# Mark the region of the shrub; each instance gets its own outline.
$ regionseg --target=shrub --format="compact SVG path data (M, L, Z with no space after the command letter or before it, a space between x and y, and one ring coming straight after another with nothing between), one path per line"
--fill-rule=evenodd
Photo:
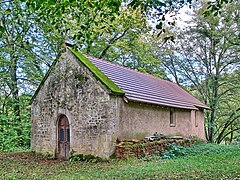
M185 156L186 154L186 148L182 146L177 145L174 143L167 145L168 146L167 149L168 150L163 151L161 158L164 159L171 159L175 158L179 156Z
M85 162L103 162L104 160L102 158L88 154L88 155L81 154L73 155L74 153L73 149L70 153L69 161L72 162L82 161Z
M234 149L239 150L239 146L237 145L223 145L207 143L199 143L197 144L193 144L193 146L189 147L186 148L186 149L188 156L205 155L211 154L215 154L227 152L231 149L232 150Z

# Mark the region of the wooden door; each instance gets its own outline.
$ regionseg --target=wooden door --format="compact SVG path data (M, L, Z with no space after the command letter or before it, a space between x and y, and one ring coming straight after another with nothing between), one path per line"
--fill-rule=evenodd
M70 132L69 123L67 117L63 115L63 116L60 117L58 124L58 158L63 159L68 159L69 155L70 147Z

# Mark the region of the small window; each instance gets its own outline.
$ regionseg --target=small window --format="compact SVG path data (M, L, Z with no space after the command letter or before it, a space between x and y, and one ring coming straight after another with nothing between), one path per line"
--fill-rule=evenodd
M198 120L199 116L198 118L199 114L199 111L195 111L195 127L198 127Z
M62 127L60 130L60 142L63 142L64 140L64 129Z
M70 129L67 128L67 141L70 142Z
M170 127L175 127L176 123L176 114L174 109L172 107L170 110Z

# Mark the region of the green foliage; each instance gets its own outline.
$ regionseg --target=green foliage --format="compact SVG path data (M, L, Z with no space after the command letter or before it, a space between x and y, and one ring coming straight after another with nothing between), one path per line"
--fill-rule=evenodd
M13 113L13 109L9 107L5 113L0 113L0 151L6 151L10 152L22 150L27 149L30 147L30 129L31 125L30 116L30 106L28 105L30 97L31 96L21 96L20 99L19 103L21 111L20 110L20 115L19 119L21 120L20 122L16 121L16 117ZM12 100L10 97L9 99L5 99L4 103L8 104L8 102L11 106L12 102ZM0 106L2 105L0 101Z
M73 39L79 41L86 45L94 33L91 29L92 27L102 23L106 19L114 20L117 15L119 9L121 4L121 0L111 1L100 0L86 1L82 0L78 1L71 1L71 0L55 2L51 0L43 1L36 1L26 0L28 8L33 13L37 14L38 19L36 20L39 22L44 22L43 30L54 35L61 43L67 39ZM104 28L103 26L99 28Z
M175 21L168 21L165 17L166 14L170 14L172 15L177 13L182 6L187 5L191 6L192 0L171 0L166 2L158 0L153 1L145 0L132 1L122 0L106 1L102 0L82 1L75 1L69 0L56 2L51 0L41 1L37 1L25 0L30 9L38 14L39 19L45 22L50 25L47 29L49 31L54 31L59 33L62 38L68 36L68 34L72 35L75 40L82 40L86 42L90 42L89 38L96 33L92 30L92 26L97 26L105 21L114 21L124 4L127 9L131 9L135 10L138 9L143 13L141 14L146 14L147 18L155 20L156 29L161 29L160 33L164 33L166 25L175 24ZM107 23L107 26L99 26L99 28L104 30L108 29L111 31ZM75 25L71 25L73 21L75 21ZM163 22L165 26L162 26Z
M213 144L209 143L198 142L189 147L186 147L174 144L175 143L170 144L166 144L167 149L163 151L158 151L151 155L146 156L141 158L141 160L146 161L159 161L162 159L174 159L183 157L188 159L189 157L194 156L210 156L216 154L226 153L232 150L234 151L238 151L240 148L240 146L238 145L228 145L230 146Z
M161 151L157 151L153 154L149 155L146 156L141 158L141 160L146 161L160 161L162 159L174 159L178 157L185 156L187 155L186 148L186 147L179 145L178 145L175 143L167 143L163 145L167 148L166 149Z
M162 159L161 154L161 152L160 151L156 151L154 154L146 156L141 158L141 160L149 162L152 161L160 161Z
M213 14L215 16L216 16L222 13L222 11L224 11L223 5L230 3L234 2L232 1L234 0L217 0L213 1L208 1L208 5L207 9L204 13L204 16L207 17Z
M176 43L170 49L171 49L163 59L165 60L163 63L168 73L172 75L177 83L189 87L189 90L211 108L211 110L205 112L205 131L207 140L211 142L221 143L225 140L229 140L231 144L236 131L240 130L239 115L239 67L240 63L239 58L239 38L237 33L240 29L239 14L239 3L233 0L232 3L224 4L221 8L222 12L221 15L215 16L211 13L205 18L203 14L207 8L208 5L204 3L201 4L201 8L196 9L193 14L192 20L187 23L191 24L188 28L180 29L177 36Z
M30 144L30 110L29 101L32 93L40 81L48 66L56 55L53 49L58 48L57 44L51 44L50 35L45 35L41 28L41 23L35 23L36 14L30 12L25 3L19 0L12 1L1 2L0 11L0 89L0 151L12 151L29 148Z
M171 159L175 158L179 156L185 156L186 154L186 148L182 146L177 145L173 143L168 145L167 146L167 150L163 152L161 156L163 156L160 158L165 159Z
M240 132L237 132L235 138L235 143L239 145L240 145Z
M95 156L89 154L89 155L80 154L74 155L74 151L72 150L70 153L69 161L72 162L76 162L80 161L85 162L93 162L91 163L103 162L104 160L102 158Z
M238 145L220 145L208 143L202 143L200 144L194 144L193 146L189 147L186 148L187 157L188 156L205 156L212 155L216 154L227 153L227 152L232 150L237 151L240 149L240 146Z

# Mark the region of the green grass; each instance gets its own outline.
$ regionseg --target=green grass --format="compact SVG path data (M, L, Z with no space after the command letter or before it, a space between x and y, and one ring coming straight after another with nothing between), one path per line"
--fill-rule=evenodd
M96 163L74 162L65 162L61 161L40 159L32 156L30 152L20 153L14 153L0 154L0 179L240 179L240 146L226 146L207 144L199 144L187 149L187 156L177 158L168 160L160 160L147 162L140 159L120 160L112 160L109 162Z

